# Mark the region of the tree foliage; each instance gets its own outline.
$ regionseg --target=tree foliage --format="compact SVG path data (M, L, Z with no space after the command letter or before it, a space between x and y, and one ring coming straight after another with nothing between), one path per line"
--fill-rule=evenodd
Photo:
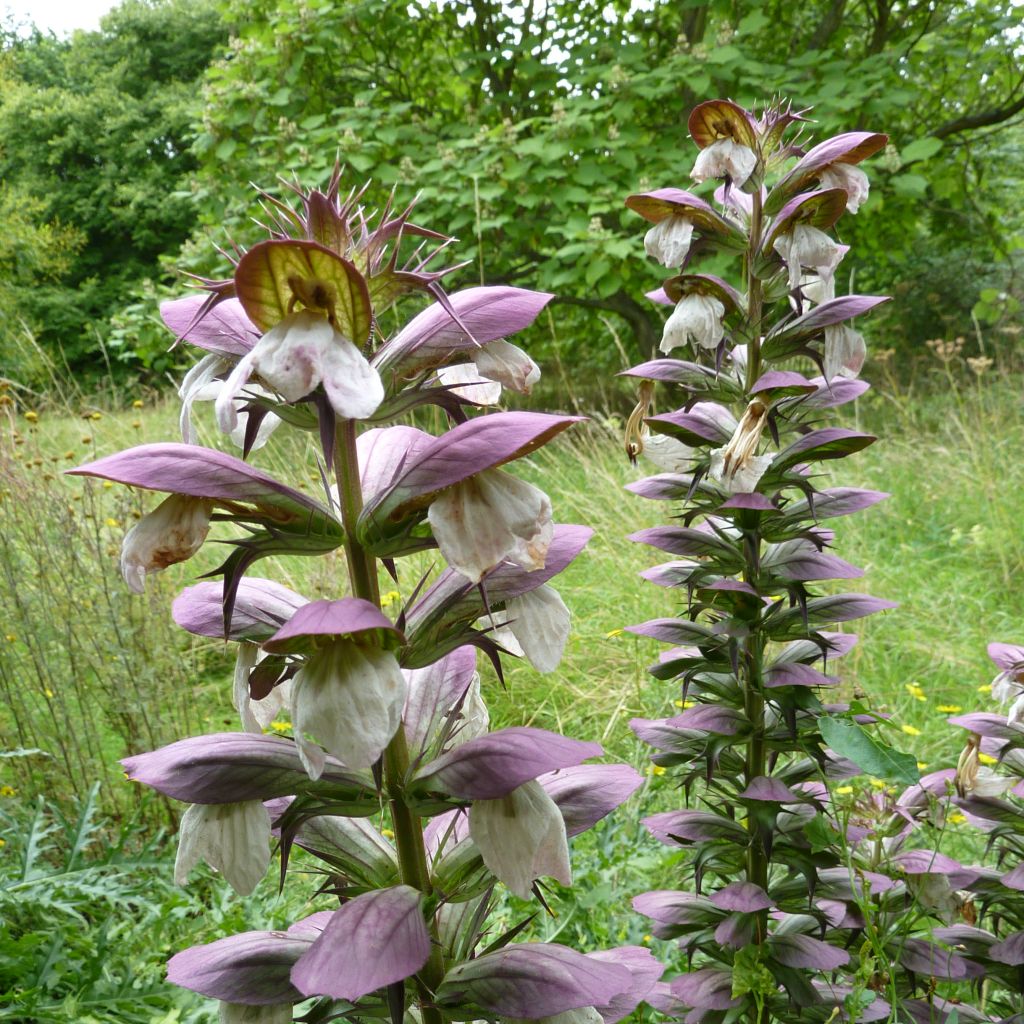
M216 12L197 0L127 0L104 19L102 32L77 33L67 41L37 32L23 39L12 32L2 39L5 79L0 105L0 181L23 200L22 211L41 231L58 224L85 242L78 249L63 248L63 265L38 274L22 266L17 282L17 313L36 331L42 344L61 348L69 362L81 365L96 350L95 330L105 331L107 320L128 298L140 280L159 273L159 255L177 250L192 229L196 212L186 187L197 162L189 151L191 114L197 83L217 43L225 37Z
M475 268L483 251L491 278L553 290L563 303L621 316L645 352L657 337L657 315L630 297L659 284L655 270L628 264L635 224L622 206L622 195L645 187L686 186L695 151L687 138L683 112L707 95L728 95L751 107L780 92L811 109L807 137L822 137L842 126L891 126L891 145L872 170L877 193L849 231L863 266L873 268L862 287L948 291L949 252L956 252L961 275L954 304L961 328L982 287L1006 279L997 264L1020 244L1020 220L1004 215L1013 185L992 179L989 155L1006 135L994 134L1024 110L1024 89L1013 5L1007 2L855 3L827 0L804 3L654 3L648 11L623 2L506 4L485 0L397 5L377 0L231 0L226 15L238 34L229 59L211 68L203 130L197 139L204 201L212 218L234 213L241 232L247 199L222 189L225 162L244 171L234 179L267 181L277 174L323 178L338 152L355 183L372 174L379 192L394 185L404 197L417 177ZM921 308L912 302L913 320L889 321L897 340L919 340L948 326ZM590 358L595 325L591 322L571 356Z
M806 138L822 138L841 127L889 127L892 143L870 168L875 193L845 233L854 247L859 289L896 292L901 298L886 315L884 344L904 347L937 335L967 331L975 305L996 319L1006 306L990 298L1018 288L1014 263L1024 235L1019 201L1024 103L1019 16L1012 0L809 0L801 5L743 0L696 2L433 0L221 0L219 16L194 0L128 0L108 17L103 33L76 35L69 44L38 36L6 43L16 81L0 102L0 176L43 203L42 223L63 222L83 232L88 241L59 288L38 288L23 300L49 341L61 338L75 357L95 344L84 329L116 313L113 338L147 359L164 343L157 332L147 333L152 301L136 283L157 273L158 255L196 272L211 270L207 245L178 244L213 231L222 246L255 238L251 181L270 186L278 176L322 183L339 157L353 186L373 178L369 197L382 204L393 187L399 204L412 199L414 178L449 232L460 236L455 255L470 262L454 285L476 280L485 262L490 280L539 287L558 294L556 353L567 363L621 361L608 330L634 355L649 353L660 331L657 307L634 298L660 283L655 267L633 262L635 217L622 207L622 196L647 187L686 186L696 151L687 137L683 113L706 96L727 95L749 107L781 93L810 109Z

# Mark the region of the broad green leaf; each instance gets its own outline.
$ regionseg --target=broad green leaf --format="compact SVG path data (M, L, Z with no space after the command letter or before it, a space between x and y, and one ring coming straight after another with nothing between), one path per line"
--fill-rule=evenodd
M905 164L930 158L943 149L943 144L941 140L933 137L925 137L913 141L903 148L900 154L901 161Z
M911 785L919 781L920 776L916 766L917 760L914 756L894 749L872 737L857 724L832 717L825 717L819 720L819 727L825 743L838 754L854 762L865 773L890 782L906 785Z

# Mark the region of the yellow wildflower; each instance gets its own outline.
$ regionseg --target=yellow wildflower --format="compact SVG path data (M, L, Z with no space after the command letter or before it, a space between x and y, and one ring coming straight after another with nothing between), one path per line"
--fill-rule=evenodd
M956 825L960 825L965 823L967 819L963 814L956 812L949 815L948 820L950 824Z
M925 771L929 766L927 762L917 761L916 766L919 771Z
M996 764L998 759L985 753L979 751L977 755L980 764L990 766Z
M48 688L44 688L44 694L47 699L52 699L55 695L53 691Z
M854 787L850 785L844 785L836 788L834 792L838 795L848 795L854 793Z
M132 408L136 409L140 409L144 407L144 403L141 399L137 399L132 402Z
M874 788L879 789L885 789L887 785L884 780L874 777L870 777L869 782Z
M617 628L610 631L605 634L605 639L610 639L622 635L624 631L622 628Z
M645 944L649 944L652 942L653 936L649 934L645 934L642 938L642 942Z
M941 704L937 706L937 710L941 713L948 714L955 714L960 712L963 710L961 706L952 704Z
M394 839L394 833L392 829L386 828L382 828L381 833L385 838L390 839Z
M909 695L914 699L922 702L926 700L925 692L919 684L916 683L904 684Z
M921 734L921 730L909 724L903 724L901 727L901 731L910 736L918 736Z
M24 413L24 417L28 422L33 423L38 422L39 417L37 412L30 410Z
M291 724L288 722L280 720L275 720L270 723L271 729L277 732L285 732L291 730Z
M648 774L655 776L659 776L664 775L666 771L665 767L658 765L650 765L648 768Z
M98 421L102 419L102 413L96 411L91 414L89 418L93 421Z
M16 794L16 790L12 786L4 784L6 785L0 786L0 797L12 797Z
M398 591L392 590L383 595L381 598L381 607L387 607L396 602L401 600L401 595Z
M122 525L120 523L116 518L108 517L105 521L106 525L111 528L118 528Z

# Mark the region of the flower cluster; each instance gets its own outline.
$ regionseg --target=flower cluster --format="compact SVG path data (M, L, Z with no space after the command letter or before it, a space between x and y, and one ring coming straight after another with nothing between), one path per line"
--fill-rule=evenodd
M833 667L857 640L834 627L894 606L873 596L816 590L821 582L856 579L862 572L832 552L835 532L825 522L866 509L887 496L874 491L820 485L820 464L864 449L875 437L825 423L829 412L862 395L869 385L858 379L867 347L852 322L885 300L880 296L836 295L836 270L849 249L831 234L844 213L855 213L868 196L868 179L858 164L884 147L886 136L865 131L839 135L804 151L795 136L805 118L784 105L771 106L759 117L727 100L698 105L688 123L699 153L691 178L719 183L712 198L671 187L628 197L625 204L652 224L645 239L646 252L674 272L649 298L671 306L659 357L625 372L642 383L626 444L632 456L648 455L662 472L628 487L642 498L673 503L673 522L631 537L672 557L642 574L683 604L682 614L630 626L629 632L667 644L651 674L681 684L684 709L669 719L632 721L633 730L688 797L686 808L651 815L644 822L655 839L682 852L683 889L638 895L633 906L652 920L658 937L678 939L691 969L648 995L658 1010L691 1021L951 1020L938 986L979 976L977 965L947 948L951 936L938 929L975 873L913 844L929 822L942 773L919 780L914 758L889 749L877 736L880 719L862 699L849 704L830 695L839 682ZM884 784L861 801L835 799L829 785L865 773L906 787L899 797ZM695 259L711 254L739 257L742 266L732 282L691 269ZM653 415L655 387L674 390L682 407Z
M296 209L268 198L272 237L239 255L232 277L162 307L163 318L178 339L207 351L182 384L182 443L149 444L100 459L72 471L170 495L126 535L120 564L129 587L141 592L148 574L193 557L217 523L232 524L231 552L213 580L189 587L174 601L173 618L187 632L236 644L234 691L240 730L190 738L124 760L128 776L187 806L181 821L176 876L181 883L203 859L242 896L266 875L276 838L285 878L291 850L298 846L326 865L325 906L281 932L247 932L178 953L169 963L169 980L220 1001L222 1021L290 1022L296 1004L312 999L303 1019L469 1020L549 1018L610 1024L629 1014L662 972L647 950L631 947L586 955L557 944L513 942L518 930L483 941L498 882L529 899L543 876L571 883L568 839L594 825L630 795L642 779L626 765L584 763L602 754L600 746L535 728L490 729L476 664L480 650L499 667L506 635L541 672L557 666L569 631L569 611L549 582L579 554L591 534L585 527L555 523L549 497L502 468L550 441L575 422L572 417L513 412L473 415L507 390L527 392L540 374L530 356L504 339L532 322L551 296L513 287L477 287L447 295L438 283L446 272L427 269L450 240L387 207L373 224L355 194L341 198L337 174L325 191L300 192ZM316 500L245 461L283 424L316 433L322 453L323 495ZM312 600L248 570L268 555L322 555L344 548L348 573L334 600ZM380 600L379 566L400 579L399 558L435 547L448 564L434 579L412 580L405 603ZM243 458L195 443L194 406L212 400L218 426L242 450ZM435 300L388 339L383 314L409 292L425 292ZM394 421L429 403L442 407L453 427L438 437ZM285 707L290 710L294 739L263 732ZM403 263L398 255L410 238L421 244Z

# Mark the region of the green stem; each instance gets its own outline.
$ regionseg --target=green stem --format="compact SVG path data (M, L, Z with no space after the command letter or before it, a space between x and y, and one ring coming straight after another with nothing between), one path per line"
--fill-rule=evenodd
M765 642L756 628L752 628L745 644L744 708L751 730L746 756L744 776L747 786L753 779L767 774L767 752L765 740L765 706L762 675ZM763 286L755 270L762 242L763 222L763 209L760 184L751 196L752 204L749 241L746 258L747 318L750 337L748 348L746 387L748 395L761 374L760 336L763 311ZM769 858L755 814L748 814L747 880L768 891ZM744 529L745 580L756 587L760 561L760 513L752 511L742 524ZM758 945L763 945L767 938L768 919L767 911L760 911L755 940ZM754 1013L755 1024L768 1024L771 1016L763 1002Z
M748 327L752 332L748 345L746 389L749 392L761 374L760 342L763 296L762 284L754 271L762 241L763 219L763 209L760 186L756 190L751 196L752 205L749 242L746 258L747 308Z
M376 560L359 542L356 527L363 503L356 441L357 437L355 420L338 420L335 433L334 467L343 522L346 533L345 549L354 595L381 607ZM417 816L405 800L404 787L409 770L410 759L404 723L389 743L383 755L384 776L402 882L430 897L432 889L422 830ZM432 994L440 984L445 974L445 965L435 923L431 922L432 940L430 957L417 977L423 1024L443 1024L442 1014L432 1003Z

